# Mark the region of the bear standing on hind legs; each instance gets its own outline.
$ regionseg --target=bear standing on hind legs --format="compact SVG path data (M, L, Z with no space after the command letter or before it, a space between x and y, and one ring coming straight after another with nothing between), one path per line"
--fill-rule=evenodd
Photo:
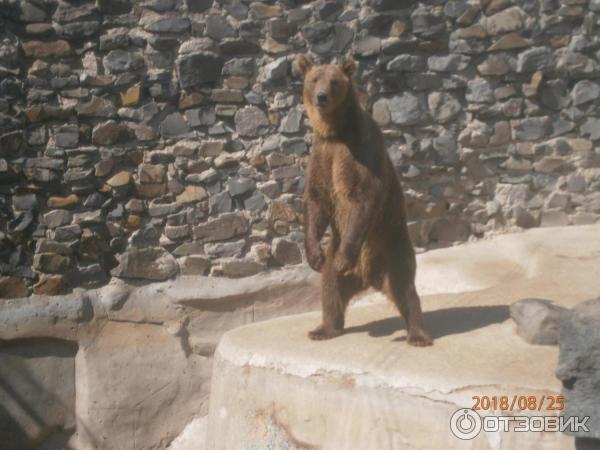
M406 224L406 216L403 192L385 148L382 133L370 115L359 105L352 79L356 64L349 58L340 65L314 65L302 54L295 61L296 70L304 77L303 95L305 107L314 133L304 198L305 243L307 260L311 268L322 273L322 324L309 333L309 338L317 340L332 338L343 334L345 310L351 298L358 292L371 286L385 293L398 308L406 323L408 344L419 346L431 345L433 341L424 329L420 300L415 288L416 259ZM329 224L333 235L324 255L320 242Z

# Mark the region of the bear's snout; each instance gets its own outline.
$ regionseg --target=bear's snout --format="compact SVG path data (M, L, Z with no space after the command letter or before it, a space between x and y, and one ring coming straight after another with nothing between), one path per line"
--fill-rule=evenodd
M317 101L317 105L321 107L326 106L328 99L328 94L325 92L320 92L316 94Z

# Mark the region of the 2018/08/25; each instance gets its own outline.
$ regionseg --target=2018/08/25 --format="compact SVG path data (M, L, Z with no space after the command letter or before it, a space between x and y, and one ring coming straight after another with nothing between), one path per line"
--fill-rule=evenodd
M472 396L474 403L472 410L498 410L505 411L522 410L539 411L543 410L552 411L560 411L564 409L564 396L543 395L539 397L534 395L527 396L521 395L515 395L511 397L507 396Z

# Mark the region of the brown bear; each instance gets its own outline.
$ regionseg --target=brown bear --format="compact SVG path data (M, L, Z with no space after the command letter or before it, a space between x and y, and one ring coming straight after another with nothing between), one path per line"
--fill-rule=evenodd
M369 287L382 291L395 303L407 323L407 343L417 346L431 345L434 340L425 332L419 297L414 284L416 265L415 253L408 232L404 197L402 189L384 145L383 135L374 120L359 103L352 78L356 63L349 57L341 64L315 65L303 54L296 58L295 69L304 79L303 95L305 108L313 131L313 140L304 195L304 219L306 256L310 267L322 273L322 324L309 333L309 338L317 340L332 338L343 334L345 310L351 298L357 293ZM331 238L324 255L321 245L321 240L329 224L331 228Z

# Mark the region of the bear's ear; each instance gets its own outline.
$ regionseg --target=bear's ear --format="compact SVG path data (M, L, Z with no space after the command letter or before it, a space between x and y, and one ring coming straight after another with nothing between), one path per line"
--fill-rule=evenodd
M297 56L294 62L294 69L303 79L312 66L312 61L306 56L301 54Z
M348 77L351 77L355 72L356 68L356 64L353 58L351 57L345 57L341 65L344 72Z

